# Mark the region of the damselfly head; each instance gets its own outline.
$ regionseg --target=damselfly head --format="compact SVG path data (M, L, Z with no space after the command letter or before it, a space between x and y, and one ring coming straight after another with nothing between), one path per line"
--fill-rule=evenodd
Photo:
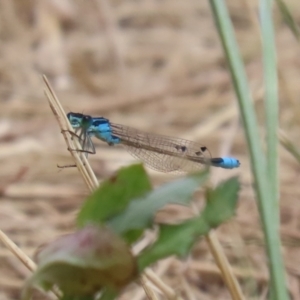
M88 127L92 124L93 120L91 116L82 114L80 113L75 113L71 112L67 114L67 117L73 128L77 128L84 127L82 128Z

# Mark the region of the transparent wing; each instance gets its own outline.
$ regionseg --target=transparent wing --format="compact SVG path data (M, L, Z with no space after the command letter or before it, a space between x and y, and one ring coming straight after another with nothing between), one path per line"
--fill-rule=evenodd
M111 126L113 135L121 139L121 143L131 155L141 160L150 167L158 171L165 172L188 172L200 170L205 165L211 165L211 155L206 147L194 142L182 139L146 133L140 131L129 127L112 123Z
M77 135L79 142L86 157L87 159L89 153L90 154L94 154L96 153L94 145L91 139L91 136L86 132L88 131L81 128L78 128L75 132Z

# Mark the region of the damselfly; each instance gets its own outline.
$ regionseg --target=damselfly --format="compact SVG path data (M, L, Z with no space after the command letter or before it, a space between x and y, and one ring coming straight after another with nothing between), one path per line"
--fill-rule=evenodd
M206 165L228 169L236 168L240 166L240 162L236 159L232 157L220 157L212 158L209 151L206 147L194 142L178 138L142 132L142 131L122 125L111 123L108 119L101 117L94 118L88 115L70 112L66 115L78 137L84 153L96 154L94 145L91 138L95 137L105 142L110 146L120 144L125 147L128 152L136 158L142 161L151 168L163 172L173 172L178 171L187 172L199 170Z

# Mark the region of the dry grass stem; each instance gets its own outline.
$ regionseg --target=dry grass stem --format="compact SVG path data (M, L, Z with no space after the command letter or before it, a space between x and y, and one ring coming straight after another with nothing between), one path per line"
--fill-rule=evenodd
M46 85L45 95L48 98L49 104L53 113L56 118L61 129L61 132L65 140L69 150L71 154L74 159L75 163L90 191L94 191L98 186L98 182L85 156L80 150L82 150L81 146L78 140L72 137L71 132L75 133L67 118L65 113L61 105L45 75L44 74L43 79Z
M14 255L16 257L31 271L33 272L36 268L36 266L34 262L10 239L9 238L7 235L0 230L0 239L5 245Z
M228 261L227 257L226 257L222 248L214 231L213 230L206 236L206 240L209 245L211 251L218 266L221 271L223 280L224 280L231 294L233 300L240 300L245 299L241 290L240 286L231 266Z

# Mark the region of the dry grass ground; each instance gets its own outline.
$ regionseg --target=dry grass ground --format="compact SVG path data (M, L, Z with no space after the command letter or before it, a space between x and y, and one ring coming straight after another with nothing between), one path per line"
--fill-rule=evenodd
M71 160L55 120L43 93L44 85L40 74L47 74L66 111L80 112L109 118L114 122L149 131L191 139L206 145L214 157L228 152L241 160L241 168L230 171L214 170L211 175L212 183L239 174L242 186L237 213L234 219L217 230L217 235L247 299L266 299L268 290L267 258L264 251L263 238L254 195L247 151L229 75L207 1L140 0L44 1L16 1L1 0L0 5L0 203L0 228L31 258L38 246L73 229L75 214L88 191L76 169L57 170L56 164L69 164ZM185 261L170 258L153 267L160 278L186 299L230 299L229 293L205 241L201 240L195 247L189 259ZM281 147L281 235L289 289L293 299L300 299L300 211L299 164ZM276 12L276 30L281 80L280 99L280 126L294 142L299 144L300 96L300 65L299 46ZM255 1L228 1L255 100L259 119L263 125L262 74L260 40L257 30ZM1 243L0 250L0 299L18 299L23 283L30 273ZM97 154L89 158L99 181L108 176L118 168L134 161L121 147L112 148L97 142ZM171 206L157 217L174 221L186 216L187 212ZM142 288L133 284L120 299L146 299ZM300 7L297 0L287 1L296 19L300 23ZM171 178L148 170L155 186ZM203 200L201 193L195 203L200 207ZM35 299L46 299L37 293Z

